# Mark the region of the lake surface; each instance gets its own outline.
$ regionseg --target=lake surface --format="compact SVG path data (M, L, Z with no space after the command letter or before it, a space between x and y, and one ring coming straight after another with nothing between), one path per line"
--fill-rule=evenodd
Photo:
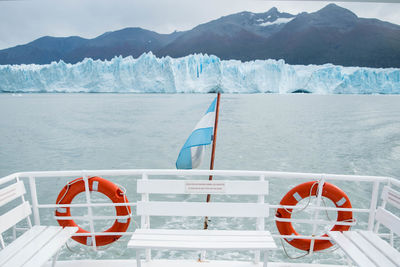
M18 171L33 170L89 169L135 168L174 168L177 156L182 145L213 99L214 95L180 94L176 95L96 94L23 94L19 96L0 94L0 176ZM291 95L256 94L252 95L222 95L215 165L217 169L273 170L399 176L400 172L400 96L362 95ZM208 164L204 163L203 168L207 168Z
M20 95L0 94L0 177L19 171L97 169L175 168L175 161L182 145L215 96L199 94L26 94ZM215 165L215 169L263 170L372 175L400 177L400 96L380 95L320 95L298 94L285 95L265 94L246 95L222 95ZM130 258L132 251L123 250L123 242L97 254L77 245L73 254L64 253L61 257L83 258L88 253L93 257L115 257ZM54 194L47 201L52 204L63 185L41 185L38 190L48 190ZM182 221L174 218L168 221L158 221L170 225L182 224L190 226L197 223L201 224L201 220ZM220 258L247 259L248 255L233 252ZM282 188L271 195L283 196L288 186L282 180ZM183 254L160 252L155 256L183 257ZM235 222L221 220L215 222L215 226L228 225ZM273 255L273 259L284 259L280 252ZM324 256L317 256L317 262L326 262ZM209 165L207 157L201 168L206 169ZM43 214L44 219L51 219L51 214ZM138 199L129 192L129 199ZM358 188L347 188L348 192ZM238 223L249 224L244 221Z

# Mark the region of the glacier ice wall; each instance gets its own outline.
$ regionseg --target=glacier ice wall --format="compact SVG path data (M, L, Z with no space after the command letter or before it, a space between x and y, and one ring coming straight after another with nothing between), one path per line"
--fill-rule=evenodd
M355 67L345 67L328 64L322 65L290 65L281 60L258 60L250 62L242 62L234 60L221 60L215 56L197 54L175 59L169 57L157 58L151 53L147 53L136 59L129 57L116 57L109 61L87 59L75 64L67 64L62 61L44 65L0 65L0 92L102 92L167 93L205 93L220 90L226 93L291 93L297 91L305 91L318 94L400 94L400 69L379 69Z

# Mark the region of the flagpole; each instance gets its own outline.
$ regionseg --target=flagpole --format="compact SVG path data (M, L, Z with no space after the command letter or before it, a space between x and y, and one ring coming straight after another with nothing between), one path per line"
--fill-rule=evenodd
M214 168L215 150L216 146L217 130L218 124L219 110L220 96L220 92L218 92L217 97L216 110L214 127L213 140L212 151L210 165L210 170L213 170ZM206 215L204 222L204 228L205 230L208 229L208 218ZM207 194L207 198L206 201L207 203L210 202L211 197L210 194ZM213 179L213 175L210 175L209 177L209 181L211 181Z

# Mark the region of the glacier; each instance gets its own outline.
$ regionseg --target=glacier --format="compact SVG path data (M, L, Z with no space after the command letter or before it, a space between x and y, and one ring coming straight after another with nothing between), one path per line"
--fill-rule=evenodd
M70 64L60 61L45 65L0 65L0 92L95 92L128 93L206 93L220 91L227 93L273 93L286 94L296 92L304 92L318 94L400 94L400 69L396 68L379 69L359 67L343 67L330 64L320 65L287 65L284 60L259 60L248 62L243 62L235 60L222 60L212 55L195 54L180 58L163 57L158 58L150 52L144 54L137 58L119 56L107 61L87 59L75 64Z

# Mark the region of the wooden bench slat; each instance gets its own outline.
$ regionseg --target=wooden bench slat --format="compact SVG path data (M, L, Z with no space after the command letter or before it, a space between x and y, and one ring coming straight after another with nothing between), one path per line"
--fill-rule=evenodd
M231 236L227 235L223 236L205 235L167 235L135 234L134 239L137 240L141 240L156 241L160 240L165 241L198 241L221 242L226 242L230 241L241 242L272 242L274 238L266 236Z
M161 236L155 235L135 235L134 239L144 241L177 241L200 242L254 242L273 242L273 238L255 237L241 237L235 236L237 237L227 236L220 237L210 236L173 236L165 235Z
M389 244L382 239L371 231L359 231L361 235L377 248L380 252L387 256L393 263L398 264L400 263L400 252L398 251Z
M399 218L392 213L380 207L380 208L377 209L376 214L376 220L378 221L386 227L390 229L395 233L398 235L400 235L400 218Z
M0 228L0 234L16 224L17 223L31 214L31 211L29 202L25 201L25 202L16 207L4 214L0 216L0 223L1 221Z
M255 235L246 234L254 231L242 231L242 234L228 235L230 234L217 234L222 231L218 231L210 232L206 230L203 230L204 234L200 232L192 233L189 231L185 231L185 234L177 232L177 234L171 232L162 234L154 233L150 232L146 233L135 232L132 238L136 240L159 241L157 240L166 241L197 241L220 242L232 241L237 242L272 242L274 241L272 237L269 233L263 232L263 234Z
M396 265L394 264L382 253L372 244L360 234L358 232L352 231L346 231L342 233L355 244L364 254L365 255L378 266L385 267L396 267Z
M30 242L37 237L40 233L46 229L46 226L34 226L34 227L26 232L10 244L0 251L0 266L3 266L8 259L9 259L15 254L22 249L24 245Z
M195 194L214 194L237 195L268 195L269 190L268 187L268 181L241 181L219 180L210 181L194 180L158 180L154 179L150 180L137 180L137 193L164 194L192 194L191 189L188 187L193 184L194 189L197 182L201 185L214 185L218 186L219 190L208 189L203 187L202 189L197 191Z
M274 242L250 242L248 243L244 242L240 243L230 242L212 242L214 243L206 242L198 242L176 241L148 241L136 240L132 240L128 242L128 247L133 248L146 248L161 249L194 250L203 250L215 249L222 250L260 250L275 249L277 248Z
M390 204L394 206L399 209L400 209L400 192L399 192L388 186L385 186L382 193L382 199L386 201Z
M46 244L41 248L41 250L36 253L29 261L24 264L24 267L34 267L41 266L64 245L67 241L74 233L78 231L78 227L67 227L65 228L64 228L59 232Z
M44 247L47 242L59 233L62 229L62 227L57 227L49 226L43 231L41 231L39 235L33 240L28 243L15 254L6 262L6 266L14 266L12 267L22 266L34 255Z
M137 229L128 244L128 247L135 248L157 248L161 249L165 248L174 249L185 249L189 250L194 249L223 249L227 250L232 249L240 250L249 249L273 249L277 248L271 234L267 231L235 231L213 230L180 230L158 229Z
M268 204L260 203L232 203L210 202L209 203L203 202L163 202L151 201L149 202L139 201L137 205L137 215L164 216L198 216L221 217L269 217L269 209Z
M360 266L367 267L371 266L372 267L377 266L367 258L358 247L354 244L348 239L340 232L332 231L334 232L328 232L328 234L335 242L356 264Z
M2 189L0 189L0 207L21 196L26 193L24 185L22 181L18 181L18 182L6 187Z
M169 234L178 235L203 235L226 236L224 235L234 236L238 235L240 236L244 235L251 236L269 236L271 232L267 231L239 230L189 230L181 229L183 230L177 229L137 229L136 228L135 233L140 234L150 234L165 235L163 234L171 235Z

